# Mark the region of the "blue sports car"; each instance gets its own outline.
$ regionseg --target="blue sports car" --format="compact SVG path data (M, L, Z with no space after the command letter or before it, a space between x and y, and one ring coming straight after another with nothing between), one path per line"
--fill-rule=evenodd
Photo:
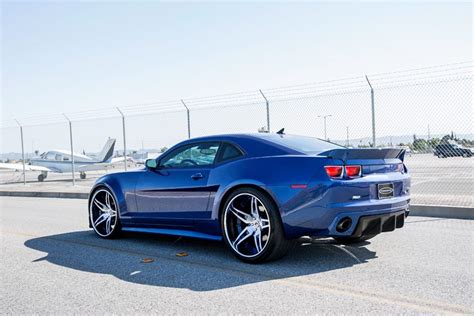
M273 260L285 255L299 237L306 236L333 237L336 241L344 244L364 241L382 232L391 231L402 227L409 210L410 177L404 163L404 149L351 149L315 138L285 134L281 131L274 133L220 135L186 140L169 149L157 159L147 160L144 169L106 175L97 180L91 191L89 199L89 226L102 238L113 238L123 231L157 233L220 240L224 240L230 250L241 260L252 263Z

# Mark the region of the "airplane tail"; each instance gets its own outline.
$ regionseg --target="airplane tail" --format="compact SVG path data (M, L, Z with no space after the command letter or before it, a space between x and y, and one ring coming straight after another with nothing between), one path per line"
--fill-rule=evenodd
M97 157L97 159L101 162L107 162L110 160L111 160L114 150L116 139L110 138L109 138L106 143L102 150Z

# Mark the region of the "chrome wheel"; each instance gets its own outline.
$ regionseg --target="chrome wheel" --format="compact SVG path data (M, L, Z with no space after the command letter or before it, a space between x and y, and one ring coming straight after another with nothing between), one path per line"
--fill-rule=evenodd
M114 198L108 190L104 189L98 189L94 194L91 200L90 206L90 218L92 226L95 232L102 237L109 237L113 233L116 226L118 222L118 208Z
M225 235L229 244L233 250L243 257L250 258L258 256L263 252L269 241L271 229L270 222L270 218L267 209L260 199L250 193L241 193L232 198L226 206L224 216L224 229Z

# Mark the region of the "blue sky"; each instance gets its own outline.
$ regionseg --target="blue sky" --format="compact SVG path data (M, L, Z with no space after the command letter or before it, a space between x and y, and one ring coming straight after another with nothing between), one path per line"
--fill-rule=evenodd
M75 111L155 101L195 97L328 80L351 76L472 60L472 6L470 2L458 3L378 3L370 2L334 3L324 2L302 3L183 3L135 2L131 3L69 2L8 2L2 2L2 120L47 113Z

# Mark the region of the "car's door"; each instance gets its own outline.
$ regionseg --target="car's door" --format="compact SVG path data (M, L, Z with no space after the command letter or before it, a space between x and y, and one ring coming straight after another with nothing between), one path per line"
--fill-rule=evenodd
M167 220L189 222L193 219L209 217L208 206L210 193L216 189L208 185L209 173L213 167L215 158L221 142L200 142L182 146L163 156L158 161L157 169L149 169L139 177L136 187L136 197L138 216L144 219Z

